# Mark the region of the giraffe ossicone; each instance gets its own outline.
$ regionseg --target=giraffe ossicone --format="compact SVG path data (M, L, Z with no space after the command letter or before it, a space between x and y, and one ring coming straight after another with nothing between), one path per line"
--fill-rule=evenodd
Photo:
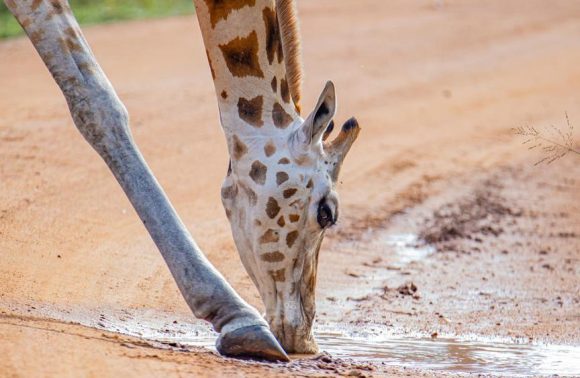
M318 350L312 331L315 314L315 290L319 251L326 229L337 222L339 203L336 186L340 165L361 129L354 118L346 122L333 142L326 142L332 130L336 106L335 87L328 81L312 111L305 119L300 116L300 63L297 23L293 1L258 0L242 2L195 0L198 17L213 76L221 121L226 137L230 154L230 168L222 186L222 201L231 226L233 237L243 264L258 289L266 309L266 318L272 331L287 353L313 353ZM227 98L218 94L228 92Z

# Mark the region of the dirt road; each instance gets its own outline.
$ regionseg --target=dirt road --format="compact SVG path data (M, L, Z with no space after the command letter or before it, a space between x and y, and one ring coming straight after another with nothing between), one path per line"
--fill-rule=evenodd
M340 187L342 220L324 241L319 270L318 325L341 324L354 328L381 327L394 335L503 337L510 340L580 345L580 156L571 154L549 165L533 165L543 156L541 151L528 151L510 129L527 124L546 131L553 125L567 131L565 111L569 116L577 146L580 142L580 3L569 1L444 1L341 1L299 2L306 73L304 107L313 104L326 79L335 81L339 98L338 122L356 114L364 130L344 165ZM0 357L0 376L168 376L265 375L407 375L410 369L325 357L301 359L285 365L261 364L224 359L209 350L161 340L163 334L175 340L208 327L193 320L161 257L112 175L74 128L62 96L28 41L22 38L0 42ZM132 116L132 131L145 156L182 218L209 258L249 303L262 308L256 291L238 259L219 197L219 188L227 166L225 142L218 125L217 106L195 16L163 20L126 23L86 28L87 39ZM400 245L425 253L405 261L398 253ZM415 374L440 375L420 368Z

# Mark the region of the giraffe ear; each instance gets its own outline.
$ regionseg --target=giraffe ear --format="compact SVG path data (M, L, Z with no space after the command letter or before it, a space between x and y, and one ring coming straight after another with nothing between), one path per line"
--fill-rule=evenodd
M336 100L334 84L328 80L320 96L316 106L312 113L307 118L301 127L298 131L300 140L307 146L320 142L324 133L334 116L336 109Z

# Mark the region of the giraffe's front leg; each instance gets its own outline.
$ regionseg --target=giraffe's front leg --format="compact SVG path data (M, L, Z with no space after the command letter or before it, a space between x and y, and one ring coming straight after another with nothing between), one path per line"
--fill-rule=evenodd
M244 302L204 256L184 226L135 145L130 132L127 112L93 55L66 1L62 0L38 0L18 1L6 0L7 6L23 27L65 96L75 124L85 138L105 161L125 192L163 256L183 296L195 315L210 322L221 335L218 341L218 351L228 355L263 358L271 360L288 360L287 356L271 333L266 323L256 310Z

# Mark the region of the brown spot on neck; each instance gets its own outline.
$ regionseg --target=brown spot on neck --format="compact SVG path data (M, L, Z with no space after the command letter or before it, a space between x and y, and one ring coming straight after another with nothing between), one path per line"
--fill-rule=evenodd
M265 145L264 149L265 155L268 157L272 156L276 151L276 147L271 140Z
M288 158L284 157L285 158L281 158L278 162L278 164L282 164L285 165L290 163L290 160Z
M248 150L246 145L239 139L237 135L233 135L233 156L235 160L239 160L242 156L246 154Z
M226 20L231 12L238 10L246 6L250 6L251 7L255 6L255 0L205 0L210 16L210 22L213 29L220 20Z
M284 129L284 128L288 127L291 122L292 122L292 118L278 102L275 102L273 106L272 113L272 117L274 125L278 128Z
M293 231L289 233L288 233L286 237L286 242L289 248L293 248L292 247L294 244L299 235L299 232L297 231Z
M284 216L280 216L280 217L277 222L277 223L280 227L284 227L285 225L285 221Z
M222 90L221 95L221 96L224 100L227 99L228 95L226 90Z
M279 241L279 235L277 231L270 229L269 229L260 237L259 242L260 244L275 243Z
M285 274L285 269L282 269L274 271L269 271L270 274L272 278L275 282L285 282L286 279Z
M283 61L283 53L282 42L281 42L279 26L276 13L275 11L269 8L265 8L263 11L263 19L265 24L266 40L266 49L268 60L270 65L272 64L276 55L279 64Z
M265 181L266 181L267 167L262 163L261 162L256 160L252 163L250 173L249 171L249 176L251 177L253 181L260 185L264 185Z
M285 103L289 103L290 101L290 94L287 80L285 79L281 79L280 84L280 90L282 98Z
M283 197L287 199L293 196L297 191L297 189L295 188L291 188L283 191Z
M236 77L241 77L252 76L260 78L265 77L259 63L258 52L258 40L256 31L253 31L245 37L238 37L223 45L219 45L225 60L227 66L232 75Z
M237 195L238 191L238 187L234 184L230 185L232 186L223 187L221 190L221 195L223 199L231 199L235 197Z
M281 253L278 251L274 251L276 252L271 252L262 254L261 257L262 260L268 262L272 262L272 263L276 262L280 262L284 260L285 256Z
M240 97L237 104L238 108L238 114L240 118L251 125L255 127L262 127L264 123L262 118L263 108L263 96L260 95L250 100Z
M285 182L289 179L289 175L285 172L277 172L276 177L277 186L278 185L280 185Z
M290 214L289 217L290 222L294 223L298 222L298 221L300 218L301 217L297 214Z
M279 213L281 209L276 199L272 197L269 197L266 207L266 214L267 214L269 218L274 219Z
M272 91L276 94L277 92L277 80L276 76L274 76L271 82Z
M257 196L255 192L250 188L245 185L242 184L240 185L246 194L248 198L249 202L251 206L255 206L257 203Z

